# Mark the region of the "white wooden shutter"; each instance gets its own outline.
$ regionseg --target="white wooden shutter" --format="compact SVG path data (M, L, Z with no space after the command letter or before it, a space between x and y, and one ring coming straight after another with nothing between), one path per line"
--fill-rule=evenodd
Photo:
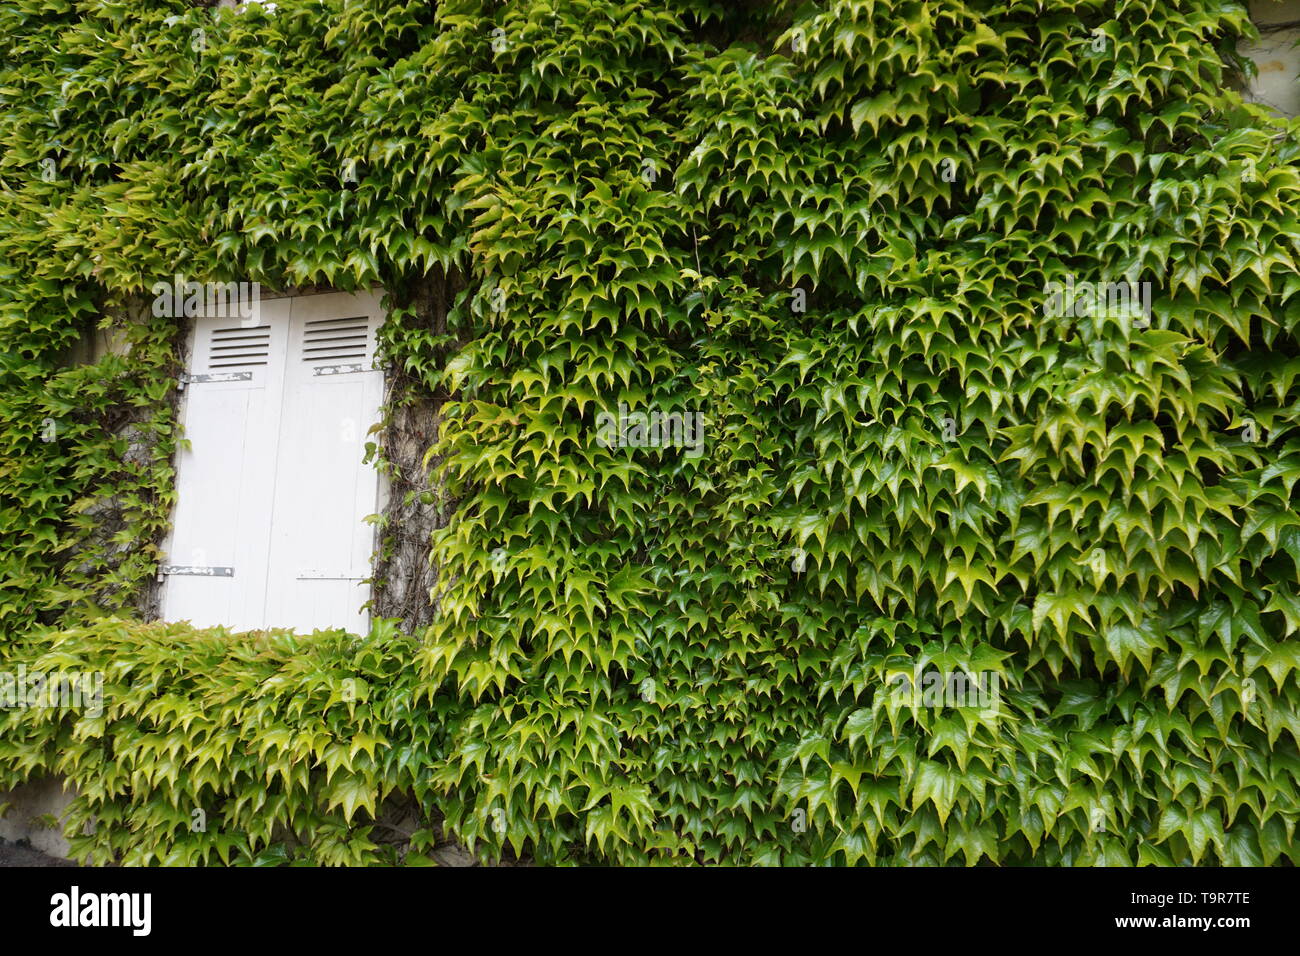
M289 328L288 299L262 302L258 323L245 325L238 318L202 317L196 318L182 414L184 433L190 447L179 454L177 465L177 502L164 574L162 613L167 620L189 620L198 626L226 625L243 630L262 626L264 621L269 532L283 391L284 362Z
M373 529L363 519L377 510L378 475L363 459L368 430L378 419L383 373L372 369L376 331L382 318L378 295L329 294L262 301L259 318L250 323L216 317L197 318L182 417L191 448L178 456L177 503L166 563L162 610L165 619L244 629L288 627L303 631L331 626L364 632L369 622L361 607L370 597L364 584L373 547Z
M363 520L377 510L378 472L362 463L369 430L377 421L382 395L382 373L371 369L380 314L378 304L353 295L329 294L294 300L285 377L285 400L279 436L281 459L276 486L269 579L268 620L292 621L301 629L340 627L363 632L369 623L361 608L370 596L365 583L374 546L374 528Z

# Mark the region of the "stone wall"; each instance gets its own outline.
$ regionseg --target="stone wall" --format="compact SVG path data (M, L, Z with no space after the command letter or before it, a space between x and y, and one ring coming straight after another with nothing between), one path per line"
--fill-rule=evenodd
M0 791L0 806L8 805L0 819L0 841L12 843L24 842L40 852L57 857L67 857L69 849L68 842L63 835L61 823L56 822L74 796L73 792L65 788L64 780L59 777L49 777L31 781L9 792Z
M1250 85L1249 98L1282 114L1293 117L1300 114L1300 49L1300 0L1252 0L1249 5L1251 15L1261 34L1260 41L1241 49L1256 65L1259 74Z

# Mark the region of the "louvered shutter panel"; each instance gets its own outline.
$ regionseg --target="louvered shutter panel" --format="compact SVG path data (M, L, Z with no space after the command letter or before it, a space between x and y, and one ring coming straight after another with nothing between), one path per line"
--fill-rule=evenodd
M255 325L226 317L198 317L195 322L189 374L182 404L182 419L189 448L179 453L177 463L177 500L165 567L162 613L167 620L188 620L199 626L226 625L240 630L263 626L268 562L268 542L282 405L284 364L289 328L289 300L263 302Z
M377 296L330 294L294 299L285 378L285 403L280 434L281 462L276 490L267 616L272 620L293 620L302 629L336 627L365 631L369 616L361 609L370 596L366 586L374 544L374 528L364 520L377 510L378 473L363 463L370 428L378 421L382 392L382 373L372 369L376 335L382 314Z

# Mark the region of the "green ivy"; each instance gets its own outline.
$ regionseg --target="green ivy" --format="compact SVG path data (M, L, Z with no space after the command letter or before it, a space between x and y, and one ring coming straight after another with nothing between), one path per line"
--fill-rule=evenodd
M30 704L36 675L62 675L83 697L35 697L49 706L0 709L0 785L16 785L36 775L59 774L76 787L76 795L60 820L75 857L93 864L156 865L364 865L395 861L399 845L375 826L381 805L396 789L419 795L439 747L428 713L415 709L404 659L414 652L413 642L381 622L367 638L322 631L305 638L286 633L232 635L219 629L199 632L187 626L107 619L26 644L10 665L27 680L23 689ZM406 835L404 858L410 864L422 862L435 837L429 829Z
M119 595L147 578L153 541L170 505L168 392L176 348L160 328L104 367L60 371L63 353L87 322L113 323L161 276L390 289L399 321L385 331L386 360L446 403L430 454L456 510L433 544L440 575L434 625L410 645L385 637L386 707L330 734L383 736L419 769L374 764L351 801L331 802L318 753L273 746L299 773L294 806L238 819L232 863L274 853L269 820L306 834L311 860L372 860L353 812L410 789L483 858L525 853L542 862L849 864L1267 864L1296 862L1300 519L1291 493L1300 474L1298 141L1295 127L1241 101L1236 43L1255 35L1242 5L1215 0L948 0L651 4L610 0L286 2L236 11L165 2L19 0L0 10L0 460L5 541L0 623L11 635L101 589ZM166 828L157 806L197 783L162 779L150 756L119 770L93 750L62 768L90 787L128 773L132 794L85 808L131 807L150 823L97 837L80 851L157 861L220 848ZM248 681L240 638L214 637L193 653L120 622L67 632L83 665L133 633L170 662L177 696L209 717L225 681ZM160 440L150 467L123 474L103 423L42 443L40 421L98 381L86 404L140 402ZM598 421L621 408L704 415L704 449L602 447ZM1048 288L1069 281L1151 283L1150 325L1126 315L1044 316ZM997 676L999 708L926 707L888 692L894 675L926 669ZM76 519L73 503L137 496L116 565L83 556L97 524ZM407 290L431 272L466 278L444 328L418 329ZM10 779L55 766L52 747L73 729L49 722L3 764ZM269 696L217 722L253 742L293 703ZM274 667L339 651L337 636L275 640ZM258 790L242 767L205 771L203 785L237 800ZM199 751L172 725L147 724L198 769ZM295 713L295 734L343 713L324 703ZM125 713L171 720L132 682ZM344 834L334 856L319 841L327 826Z

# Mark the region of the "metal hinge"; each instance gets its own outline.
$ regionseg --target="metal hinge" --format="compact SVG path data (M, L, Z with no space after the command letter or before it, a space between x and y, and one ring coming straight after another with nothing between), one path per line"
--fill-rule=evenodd
M365 370L363 364L346 364L344 365L336 365L315 367L312 372L313 376L323 376L361 372Z
M188 566L171 565L160 568L159 576L173 575L215 577L233 577L234 568L225 566Z
M251 381L253 376L251 371L238 372L212 373L193 375L181 373L178 382L178 389L183 390L187 384L218 383L238 381Z
M347 571L334 571L314 569L301 569L297 577L298 580L365 580L368 575Z

